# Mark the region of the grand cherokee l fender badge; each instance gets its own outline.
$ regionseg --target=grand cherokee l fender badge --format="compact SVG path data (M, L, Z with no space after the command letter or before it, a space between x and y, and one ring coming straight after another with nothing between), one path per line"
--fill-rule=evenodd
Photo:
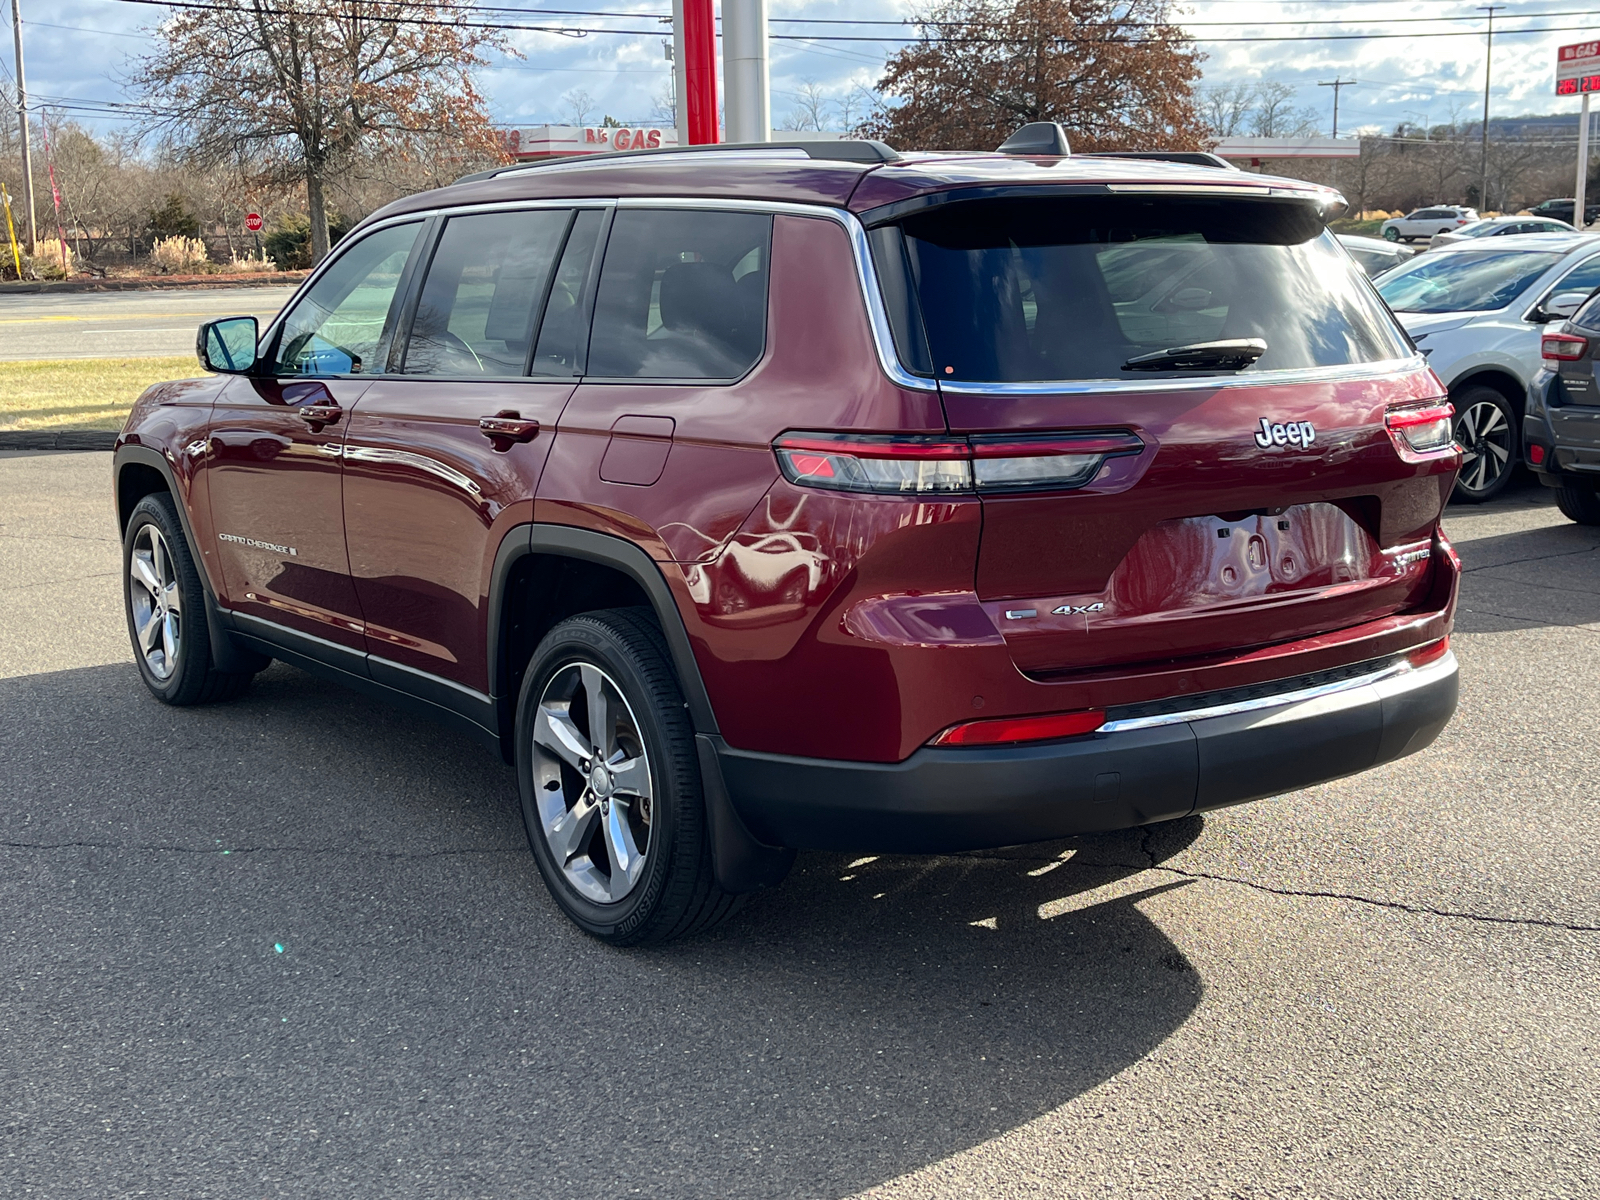
M1303 446L1310 446L1315 440L1316 432L1311 422L1274 423L1264 417L1259 419L1261 427L1254 435L1255 442L1263 448L1288 444Z
M224 533L218 533L218 540L242 545L258 549L268 550L281 554L286 554L290 556L298 556L297 548L272 543L242 536Z
M1052 615L1085 615L1091 613L1104 612L1105 606L1104 602L1095 602L1088 605L1077 605L1065 604L1052 610Z

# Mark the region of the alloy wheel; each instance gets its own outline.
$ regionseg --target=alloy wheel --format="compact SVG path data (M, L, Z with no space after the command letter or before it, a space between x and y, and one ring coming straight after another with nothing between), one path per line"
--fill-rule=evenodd
M550 678L539 700L533 728L533 772L541 830L553 858L572 888L591 901L606 904L622 901L642 879L651 844L653 781L650 764L634 713L616 682L597 666L583 662L565 665Z
M153 524L144 524L136 534L129 561L129 597L138 648L151 675L163 682L173 676L181 650L182 624L182 602L181 589L170 548L160 530Z
M1482 400L1468 406L1456 420L1455 439L1465 449L1458 482L1465 489L1475 494L1490 491L1509 468L1513 443L1513 431L1503 409L1490 400Z

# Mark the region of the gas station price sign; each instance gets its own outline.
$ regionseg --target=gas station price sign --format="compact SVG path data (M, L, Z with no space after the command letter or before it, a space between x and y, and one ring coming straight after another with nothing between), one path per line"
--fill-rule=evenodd
M1578 95L1593 92L1600 92L1600 39L1559 47L1556 77L1556 95Z

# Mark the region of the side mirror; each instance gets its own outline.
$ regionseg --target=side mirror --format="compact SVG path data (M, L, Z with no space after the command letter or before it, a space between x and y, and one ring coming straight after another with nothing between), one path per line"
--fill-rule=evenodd
M208 371L229 374L246 374L252 370L257 360L258 326L255 316L225 318L200 325L197 335L196 350L201 365Z
M1587 291L1565 291L1552 296L1541 306L1540 313L1545 322L1570 319L1589 297L1591 293Z

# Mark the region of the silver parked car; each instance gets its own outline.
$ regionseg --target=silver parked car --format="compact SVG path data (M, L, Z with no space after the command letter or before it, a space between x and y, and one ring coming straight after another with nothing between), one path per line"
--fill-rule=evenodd
M1381 237L1391 241L1412 241L1432 237L1435 233L1450 232L1477 221L1480 216L1475 209L1458 206L1435 205L1384 221L1380 227Z
M1459 499L1482 502L1502 491L1521 456L1521 429L1530 389L1544 364L1540 340L1547 324L1568 319L1600 286L1600 236L1571 232L1471 240L1420 256L1386 273L1375 285L1446 387L1456 411L1454 436L1466 451L1454 494Z
M1571 233L1577 231L1568 223L1557 219L1525 215L1511 215L1483 219L1452 231L1434 234L1428 243L1430 249L1475 239L1538 233Z

